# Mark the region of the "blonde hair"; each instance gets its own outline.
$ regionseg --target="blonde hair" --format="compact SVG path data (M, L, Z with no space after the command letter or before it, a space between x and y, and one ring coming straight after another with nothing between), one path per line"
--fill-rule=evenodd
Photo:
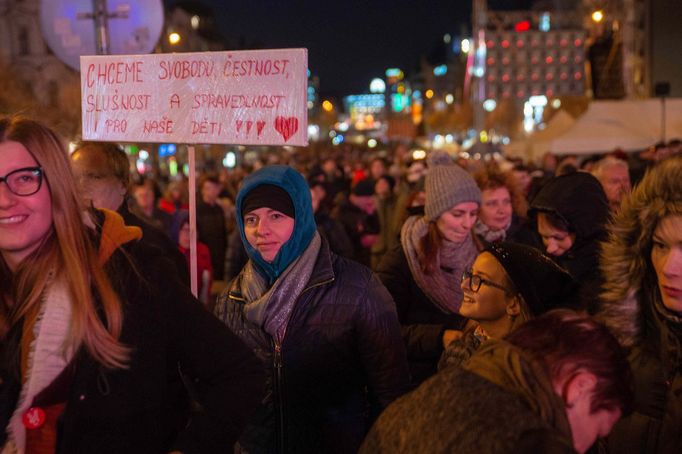
M11 141L17 142L24 146L44 171L44 179L50 193L52 204L52 228L37 249L27 256L12 273L0 256L0 281L13 283L1 289L0 338L4 338L13 326L38 306L49 279L47 270L55 270L68 284L72 307L71 327L65 347L76 351L83 346L96 361L108 368L125 368L129 358L129 349L119 342L123 321L123 316L121 303L99 261L97 252L90 239L90 235L81 217L80 202L71 170L68 155L60 140L54 132L40 123L20 117L0 118L0 143ZM97 303L101 306L104 320L100 319ZM93 296L92 287L99 298L97 302Z

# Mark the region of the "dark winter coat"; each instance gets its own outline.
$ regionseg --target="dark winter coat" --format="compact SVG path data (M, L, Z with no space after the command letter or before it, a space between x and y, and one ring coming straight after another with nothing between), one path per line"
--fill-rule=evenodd
M126 244L112 255L105 268L124 304L124 320L120 341L132 348L130 367L124 370L109 370L101 367L82 347L72 362L74 372L65 394L66 406L58 422L57 451L61 453L122 453L159 454L177 450L187 453L229 453L254 408L263 385L263 376L255 357L243 343L205 310L177 279L170 263L141 241ZM9 336L0 353L2 380L0 387L0 425L6 427L18 397L19 387L18 378L10 372L19 370L17 350L22 328L18 326ZM191 389L193 397L202 407L189 414L187 389ZM188 387L181 386L180 371L187 377Z
M681 453L682 447L682 317L663 308L656 275L651 262L652 237L658 222L669 214L682 215L682 154L662 162L652 170L623 202L621 209L615 216L609 230L609 241L604 245L601 267L605 280L601 307L596 316L609 327L623 346L630 348L629 358L635 382L634 413L617 423L608 439L609 453Z
M245 318L243 301L238 291L241 275L219 299L216 309L217 316L255 351L270 376L262 403L239 442L249 453L349 453L356 452L375 414L408 389L408 373L404 347L401 341L395 309L390 295L370 270L331 252L327 243L323 241L311 276L293 309L281 347L275 345L271 337Z
M388 407L375 423L360 449L360 454L398 454L427 453L431 454L470 453L492 454L519 453L566 454L575 452L567 435L542 419L532 408L538 405L527 401L521 396L530 394L500 386L477 374L476 370L470 371L457 367L449 367L440 372L412 392L402 397ZM565 410L560 398L556 396L554 410L557 414ZM534 391L539 388L539 383L533 383Z
M224 212L220 205L210 205L200 200L197 203L197 228L198 240L206 244L210 251L213 270L213 276L215 280L223 280L225 275L225 262L228 236Z
M364 247L361 243L361 239L364 235L369 234L378 235L380 231L379 219L377 213L369 214L356 206L349 201L345 201L332 211L332 217L340 223L343 227L354 248L353 255L353 259L368 267L371 267L371 247Z
M467 322L465 318L456 314L447 314L440 310L419 287L413 277L402 245L399 243L384 256L377 269L377 275L393 297L401 325L402 336L406 345L413 385L417 385L436 372L438 362L444 348L442 342L443 334L446 329L462 330Z
M162 231L146 222L141 218L130 211L126 203L123 203L116 212L123 218L125 225L140 227L143 235L141 241L157 249L160 254L172 262L180 279L188 288L190 284L190 277L189 268L183 255L179 252L176 244Z

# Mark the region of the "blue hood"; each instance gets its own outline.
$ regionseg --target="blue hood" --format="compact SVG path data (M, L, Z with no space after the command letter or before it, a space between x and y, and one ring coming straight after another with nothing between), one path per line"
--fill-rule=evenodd
M280 165L274 165L265 167L246 177L243 181L236 200L236 215L239 232L247 253L258 271L268 280L269 286L273 283L292 261L301 255L309 245L316 231L316 226L313 213L311 196L309 188L303 176L291 167ZM245 236L242 214L242 206L245 196L256 187L265 184L278 186L287 192L291 199L295 210L295 220L294 229L289 240L283 245L271 263L266 262L257 250L250 245Z

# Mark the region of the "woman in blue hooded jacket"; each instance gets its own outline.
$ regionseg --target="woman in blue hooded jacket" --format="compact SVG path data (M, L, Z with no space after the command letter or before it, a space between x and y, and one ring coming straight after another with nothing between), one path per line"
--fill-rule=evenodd
M270 375L260 408L251 419L239 443L243 452L356 452L374 416L408 389L409 377L406 356L394 303L389 293L368 268L334 254L316 230L309 189L304 178L292 168L284 166L268 166L245 178L236 202L238 228L249 258L248 263L217 301L216 314L230 329L244 340L260 358Z

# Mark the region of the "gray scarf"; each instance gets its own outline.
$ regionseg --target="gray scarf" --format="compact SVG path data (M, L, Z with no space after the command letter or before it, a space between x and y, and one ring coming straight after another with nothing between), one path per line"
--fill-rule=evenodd
M240 292L246 301L245 312L246 319L255 324L272 336L276 343L280 345L283 341L288 323L295 304L308 282L321 247L320 235L316 232L309 245L301 255L286 268L269 289L265 278L258 273L249 259L241 274L239 282Z
M493 230L488 226L482 222L479 217L476 222L473 229L474 233L485 240L486 242L491 243L498 241L504 241L506 237L506 232L511 225L511 221L504 229L498 230Z
M420 241L428 232L428 224L423 216L412 216L406 220L401 232L401 244L405 253L411 273L418 286L434 304L438 308L446 314L458 313L463 297L463 293L460 287L461 279L464 270L469 268L474 261L477 254L477 250L472 237L468 236L466 240L458 244L446 240L442 240L437 258L436 271L428 275L423 272L418 257L418 252L421 248Z

